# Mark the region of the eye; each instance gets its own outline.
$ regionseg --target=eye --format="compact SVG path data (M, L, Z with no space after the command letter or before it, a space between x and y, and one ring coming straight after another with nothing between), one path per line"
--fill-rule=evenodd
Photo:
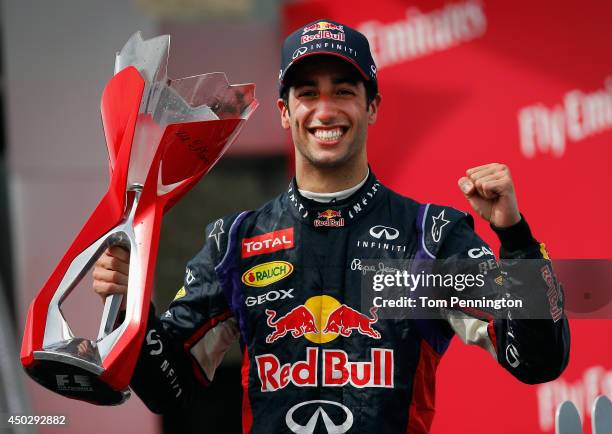
M304 90L299 90L297 93L298 98L312 97L316 96L316 92L314 90L310 89L302 89Z
M337 91L337 93L340 95L347 96L351 96L356 94L354 90L349 88L342 88Z

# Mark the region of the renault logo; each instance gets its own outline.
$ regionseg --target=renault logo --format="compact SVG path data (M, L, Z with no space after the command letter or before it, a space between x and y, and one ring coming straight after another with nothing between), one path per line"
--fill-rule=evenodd
M300 403L292 407L288 412L286 416L286 423L288 427L293 433L300 434L314 434L319 418L321 418L328 434L342 434L347 432L353 425L353 414L347 407L337 402L324 400L313 400ZM301 425L293 420L294 411L306 406L310 407L314 410L306 425ZM323 408L330 406L339 407L344 413L346 417L344 422L340 424L335 424Z
M399 231L397 229L380 225L378 225L371 228L369 232L371 236L379 240L384 233L384 235L386 240L390 240L389 241L397 239L399 235Z

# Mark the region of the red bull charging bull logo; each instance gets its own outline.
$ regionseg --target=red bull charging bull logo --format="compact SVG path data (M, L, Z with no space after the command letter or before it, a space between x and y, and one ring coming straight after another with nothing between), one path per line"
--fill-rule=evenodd
M363 335L369 336L375 339L380 339L381 335L378 331L374 330L371 325L378 321L378 316L376 315L377 307L370 308L370 312L371 318L348 306L343 304L331 314L327 320L327 323L322 333L333 333L340 334L345 337L349 337L354 330Z
M343 227L345 223L344 217L343 219L340 211L329 209L319 213L313 223L315 227Z
M332 341L339 336L348 337L354 332L376 339L381 339L381 333L372 327L378 320L376 307L371 308L368 316L344 304L340 304L335 298L325 295L312 297L306 301L304 305L296 307L282 317L277 318L277 311L266 309L267 325L273 330L266 338L266 343L272 343L290 333L293 338L304 337L308 340L315 343L324 343Z
M303 30L303 34L315 31L338 30L336 31L344 32L342 25L338 25L325 21L319 21L319 22L306 26Z
M275 331L266 337L266 342L271 343L291 332L291 333L294 338L302 337L305 333L319 333L315 324L315 319L311 312L303 305L295 308L284 316L274 321L276 315L275 311L267 309L266 311L267 319L267 325L275 330Z

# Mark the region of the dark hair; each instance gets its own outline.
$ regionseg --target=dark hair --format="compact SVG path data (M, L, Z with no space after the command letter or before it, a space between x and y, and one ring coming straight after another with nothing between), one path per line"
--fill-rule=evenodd
M375 98L377 94L377 91L371 83L363 80L359 80L364 83L364 85L366 92L366 109ZM288 102L290 85L285 84L280 91L280 97L283 101L285 106L289 111L289 104Z

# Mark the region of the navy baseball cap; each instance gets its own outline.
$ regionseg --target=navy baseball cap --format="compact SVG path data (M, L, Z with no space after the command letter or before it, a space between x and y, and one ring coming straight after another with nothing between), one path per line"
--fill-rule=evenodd
M374 95L378 92L377 82L376 67L370 51L370 47L367 38L361 33L345 25L325 19L319 19L304 26L291 33L284 41L281 54L281 68L279 74L279 92L282 93L286 85L284 80L292 66L301 59L314 55L334 55L350 63L359 71L363 78L366 86L373 90Z

